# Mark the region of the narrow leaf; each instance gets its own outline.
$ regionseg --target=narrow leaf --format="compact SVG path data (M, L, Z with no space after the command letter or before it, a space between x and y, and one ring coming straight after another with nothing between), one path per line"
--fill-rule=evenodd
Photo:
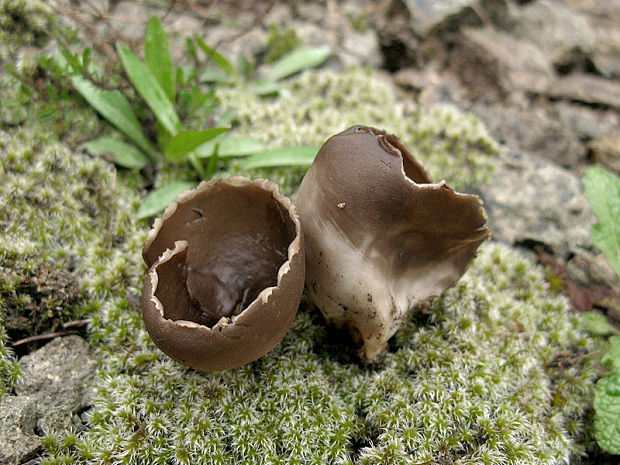
M585 192L594 213L599 221L591 229L592 241L603 252L609 264L620 279L620 178L599 167L592 167L587 170L584 178Z
M250 156L243 161L241 166L246 169L265 167L288 166L307 166L311 165L319 149L318 147L312 146L301 146L297 147L287 147L263 152Z
M255 81L251 84L250 88L252 92L259 96L266 96L278 94L282 84L276 82L264 79L259 80Z
M195 150L199 157L204 158L210 157L214 152L216 143L219 144L218 156L221 158L236 156L241 156L250 155L266 151L266 146L262 143L246 137L242 137L228 136L216 141L211 141L201 145Z
M196 42L203 51L208 59L211 61L227 74L230 76L235 76L237 73L235 69L231 63L221 54L214 49L210 47L199 37L195 37Z
M197 184L189 182L176 182L152 191L146 198L144 202L140 207L138 211L138 217L141 219L153 216L164 210L168 204L175 200L181 192L195 188Z
M141 127L127 99L118 91L111 91L100 89L84 78L75 74L71 79L73 86L92 107L114 126L122 132L140 148L153 160L156 156L156 150L144 135Z
M211 128L200 131L184 131L179 133L170 139L166 149L166 156L168 159L173 161L182 159L187 154L206 142L227 131L229 128Z
M228 75L217 70L213 69L206 69L202 74L200 78L200 82L207 83L228 83L232 81L232 78Z
M158 17L153 15L148 23L145 38L144 50L146 64L149 70L157 80L171 102L175 102L175 69L168 41L162 24Z
M122 63L123 67L134 87L151 109L157 119L170 134L174 135L181 131L181 123L171 102L156 78L136 55L123 45L119 45L117 52Z
M329 46L320 46L322 47L296 49L283 57L276 62L265 76L267 80L276 81L287 77L300 71L320 65L326 61L331 54Z
M106 137L94 139L85 143L85 147L88 152L94 155L100 156L106 154L111 155L114 159L115 163L126 168L134 168L141 169L149 163L149 159L136 147L114 139Z

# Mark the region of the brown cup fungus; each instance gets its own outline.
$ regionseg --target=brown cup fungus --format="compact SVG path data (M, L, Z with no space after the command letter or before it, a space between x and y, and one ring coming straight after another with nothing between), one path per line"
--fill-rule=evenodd
M172 358L189 367L205 371L220 371L230 369L258 359L272 349L283 337L293 320L303 292L305 263L304 242L296 209L287 198L280 193L275 183L261 179L253 181L242 177L232 177L226 180L203 182L196 189L182 193L155 222L144 247L143 257L149 269L143 288L142 309L145 326L157 346Z
M330 138L322 147L302 182L297 198L297 202L306 242L306 288L309 296L331 324L348 329L355 341L361 345L360 354L365 361L373 362L413 308L425 306L460 278L474 257L479 244L491 236L485 225L486 217L480 197L455 192L443 182L433 183L424 168L395 136L373 128L356 126Z

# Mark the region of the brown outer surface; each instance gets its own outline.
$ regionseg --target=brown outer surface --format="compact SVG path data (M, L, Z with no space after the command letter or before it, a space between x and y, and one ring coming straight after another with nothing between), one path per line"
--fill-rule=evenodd
M200 193L206 191L221 182L239 186L251 184L260 186L271 193L276 200L287 209L295 225L295 237L288 247L288 259L278 270L277 286L265 288L240 315L229 318L222 318L213 328L181 320L174 321L163 317L161 301L154 296L157 284L156 268L174 260L185 252L186 241L179 241L167 247L174 248L175 252L167 252L154 261L145 279L142 297L142 308L145 325L153 340L160 349L178 362L195 369L205 371L221 371L237 367L257 359L264 355L280 342L294 319L303 291L305 272L304 240L296 209L284 195L280 194L275 183L263 180L252 181L238 176L224 181L203 182L196 190L183 193L175 203L168 207L161 220L156 220L153 230L149 233L143 254L148 265L154 255L152 244L159 245L158 234L163 229L166 233L163 243L173 238L165 223L177 211L178 205L189 201ZM170 289L180 289L177 284L169 282ZM178 298L189 302L187 297L179 293Z
M458 280L474 257L479 244L491 235L485 226L486 216L478 196L456 193L442 182L432 184L425 170L397 138L377 129L356 126L330 138L322 147L300 186L297 203L306 239L306 287L311 298L331 323L348 327L354 336L363 341L362 357L370 361L380 353L389 338L397 330L409 309L426 304Z

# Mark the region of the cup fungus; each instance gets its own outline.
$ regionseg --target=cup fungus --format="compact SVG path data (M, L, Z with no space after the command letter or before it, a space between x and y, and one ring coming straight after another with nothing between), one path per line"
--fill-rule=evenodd
M142 309L145 325L157 347L182 364L202 371L222 371L242 365L263 356L281 340L294 318L303 292L305 264L304 243L297 211L288 199L279 192L276 183L261 179L253 181L242 177L232 177L226 180L203 182L196 189L182 193L166 210L162 218L156 220L144 246L143 257L149 269L143 288Z
M478 246L491 235L485 226L486 216L479 196L456 193L443 182L433 183L423 167L396 137L371 127L355 126L331 138L323 145L301 184L297 198L297 203L306 241L306 288L309 296L330 323L347 328L355 341L361 344L360 356L370 363L379 355L411 309L425 306L460 278L474 257Z

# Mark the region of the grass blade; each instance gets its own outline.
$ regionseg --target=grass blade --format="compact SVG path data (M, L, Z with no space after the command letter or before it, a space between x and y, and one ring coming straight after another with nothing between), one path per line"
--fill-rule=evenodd
M216 65L223 71L230 76L235 76L237 73L233 65L221 54L214 49L210 47L199 37L195 37L196 42L206 55L207 59L212 61Z
M266 151L266 146L262 143L246 137L241 137L229 136L216 141L210 141L198 147L196 152L200 158L209 158L214 152L216 143L219 144L218 155L221 158L250 155Z
M169 140L166 150L166 158L172 161L182 160L186 155L201 145L210 140L227 131L229 128L211 128L200 131L186 131L180 132Z
M71 79L73 86L82 96L98 113L129 138L153 160L156 158L157 151L144 135L140 124L127 99L118 91L112 91L100 89L86 79L75 74Z
M317 146L301 146L297 147L287 147L263 152L250 156L243 161L241 166L246 169L283 166L307 166L311 165L319 149Z
M272 96L278 94L283 84L265 79L260 79L251 83L250 89L257 95L261 97Z
M102 137L86 142L84 146L89 153L99 156L107 154L113 156L115 164L128 168L134 168L141 169L149 163L149 159L136 147L114 139L106 137Z
M189 182L177 182L164 186L153 191L145 198L145 200L138 210L138 217L141 219L153 216L164 210L168 204L175 200L181 192L195 188L197 184Z
M277 61L264 77L270 81L277 81L306 69L318 66L325 62L331 54L331 49L327 46L311 48L302 48L294 50Z
M168 41L161 22L158 17L153 15L148 23L145 38L144 50L145 54L145 61L148 68L155 77L165 92L171 102L175 102L175 69Z
M213 69L206 69L202 74L200 78L200 82L205 83L228 83L232 82L232 78L228 75L220 71Z
M162 125L171 135L175 135L181 131L181 124L172 103L168 98L165 92L155 77L138 57L126 47L119 44L117 52L124 69L133 85L137 91L151 109L157 119Z

